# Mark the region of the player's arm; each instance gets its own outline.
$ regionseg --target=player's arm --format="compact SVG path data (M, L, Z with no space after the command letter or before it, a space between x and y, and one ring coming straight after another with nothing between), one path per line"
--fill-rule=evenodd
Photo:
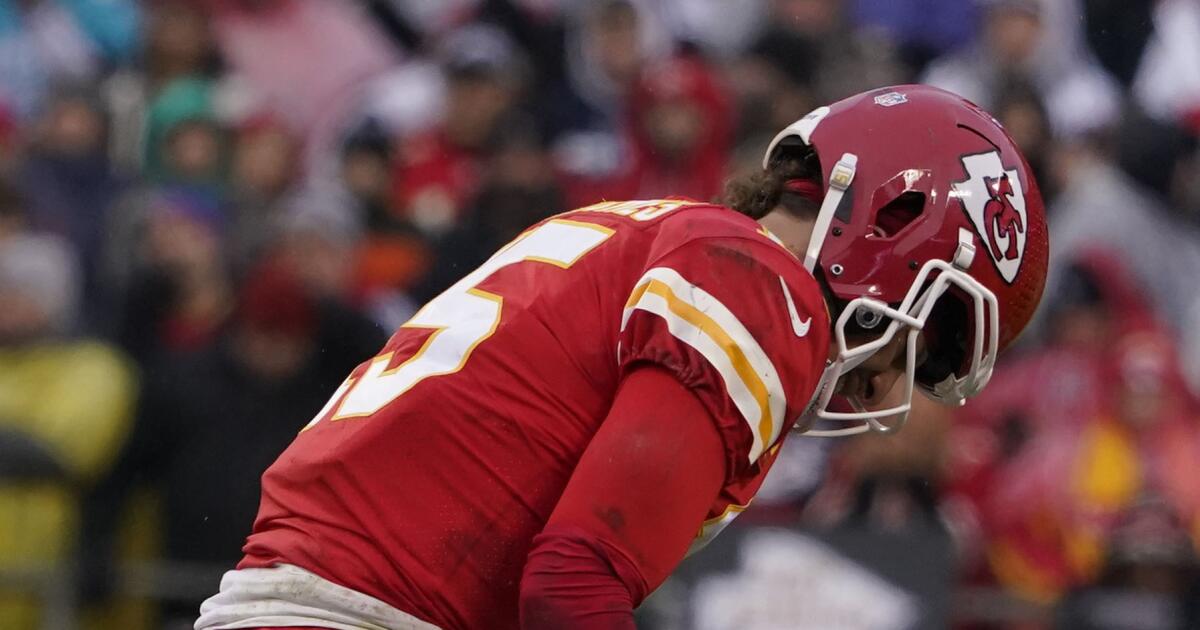
M617 356L624 377L613 407L580 462L545 530L535 539L522 582L522 625L527 630L557 628L633 628L632 609L672 571L697 535L723 487L759 475L758 459L780 439L789 421L809 399L828 350L828 324L819 287L790 254L760 234L721 222L707 223L702 219L677 224L682 232L660 234L663 239L683 236L648 266L628 297L623 313ZM718 235L694 237L707 231Z
M724 445L707 408L672 373L648 363L632 370L624 379L608 416L582 457L544 531L535 538L522 578L520 606L522 630L578 629L634 629L633 609L668 576L687 551L726 476Z

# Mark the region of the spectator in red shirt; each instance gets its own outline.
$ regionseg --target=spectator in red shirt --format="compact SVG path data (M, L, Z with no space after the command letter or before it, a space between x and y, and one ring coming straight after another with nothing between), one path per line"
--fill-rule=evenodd
M701 59L690 56L680 56L651 67L641 77L632 95L627 124L632 156L626 167L602 188L600 197L611 199L646 199L676 195L702 200L712 200L720 191L726 175L726 164L732 144L732 110L724 92L710 68Z
M442 123L428 133L403 141L393 180L393 197L396 213L430 236L439 236L454 226L477 189L481 162L518 98L522 82L521 60L513 43L503 32L493 27L471 26L449 36L444 44L445 70L448 81L445 111Z

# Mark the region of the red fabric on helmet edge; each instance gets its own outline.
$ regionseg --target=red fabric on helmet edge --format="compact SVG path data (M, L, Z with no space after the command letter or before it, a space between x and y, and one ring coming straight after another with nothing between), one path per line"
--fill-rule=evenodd
M822 201L822 191L820 185L812 181L804 179L792 179L785 182L784 187L786 191L800 195L813 202L819 205Z

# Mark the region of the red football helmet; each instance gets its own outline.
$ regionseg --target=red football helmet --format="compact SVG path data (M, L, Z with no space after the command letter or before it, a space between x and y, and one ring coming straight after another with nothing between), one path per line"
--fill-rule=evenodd
M995 119L970 102L946 91L923 85L903 85L869 91L817 109L781 131L766 150L764 169L786 150L814 150L820 163L824 195L804 264L824 282L840 307L833 332L838 354L828 365L808 411L796 425L811 435L842 435L870 430L889 431L898 428L907 416L915 383L935 400L959 404L988 383L997 354L1008 346L1028 323L1041 297L1047 269L1048 242L1043 203L1031 170L1013 141ZM834 412L827 409L839 378L890 342L903 329L908 336L905 402L887 409L868 411L851 399L856 412ZM849 348L847 331L883 331L873 342ZM830 430L812 429L816 419L855 423L849 428ZM918 365L917 337L924 330L929 357Z

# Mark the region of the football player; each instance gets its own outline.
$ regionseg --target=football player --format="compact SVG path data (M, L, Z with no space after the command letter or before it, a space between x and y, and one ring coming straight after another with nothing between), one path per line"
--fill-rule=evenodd
M197 629L265 627L463 629L633 628L633 609L668 576L684 555L712 538L749 504L790 431L828 436L900 428L916 388L945 403L959 403L985 386L997 355L1022 331L1039 301L1046 272L1047 238L1042 201L1030 170L1008 134L985 111L949 93L925 86L899 86L864 93L816 110L780 132L767 149L761 173L731 183L725 206L683 199L599 203L537 223L425 307L397 331L379 354L357 367L263 477L261 507L240 563L202 607Z

